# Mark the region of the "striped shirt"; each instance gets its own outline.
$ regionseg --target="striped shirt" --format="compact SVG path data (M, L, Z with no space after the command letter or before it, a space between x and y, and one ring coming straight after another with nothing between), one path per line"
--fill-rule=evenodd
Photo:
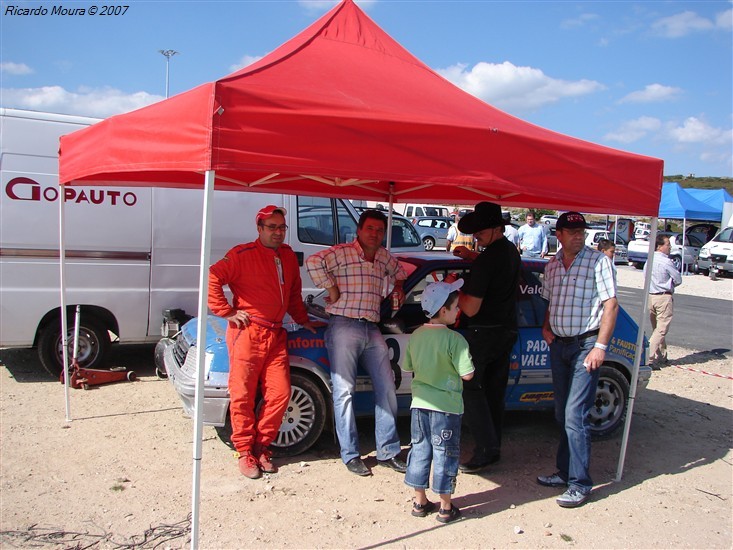
M373 262L367 261L357 239L350 243L339 244L314 254L307 259L306 264L309 273L315 285L320 288L329 288L336 285L340 293L339 299L325 308L328 313L356 319L362 318L377 323L380 318L380 306L382 301L394 287L395 280L404 280L408 276L395 257L382 247L377 251Z
M552 332L557 336L566 337L576 336L591 331L599 329L603 310L603 302L616 296L616 286L610 259L600 252L584 246L575 258L569 269L565 269L563 262L564 250L559 251L548 263L544 272L544 280L541 297L549 301L549 321Z
M659 251L654 252L651 281L648 293L652 294L673 293L676 286L679 286L682 282L681 274L672 261L667 255ZM646 276L647 267L650 263L646 262L644 268L644 275Z

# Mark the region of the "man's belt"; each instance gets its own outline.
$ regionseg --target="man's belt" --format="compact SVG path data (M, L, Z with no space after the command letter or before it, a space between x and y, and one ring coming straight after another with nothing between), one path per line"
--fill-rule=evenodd
M257 317L250 315L249 319L253 323L259 326L267 328L274 329L282 328L282 322L273 322Z
M560 336L555 335L555 338L561 342L566 343L572 343L581 340L596 336L599 334L599 328L594 330L588 331L578 335L566 337Z
M653 295L671 295L674 293L670 291L664 291L666 292L652 293L649 294Z

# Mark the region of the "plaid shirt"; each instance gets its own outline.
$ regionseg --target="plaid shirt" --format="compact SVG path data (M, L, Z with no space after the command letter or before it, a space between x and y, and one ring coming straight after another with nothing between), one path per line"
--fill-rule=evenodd
M563 337L576 336L599 328L603 309L603 302L616 296L616 289L612 266L609 258L600 252L584 246L566 272L563 262L563 250L559 251L548 263L544 272L544 281L542 289L542 297L549 301L549 319L551 330L555 335Z
M387 296L394 286L394 280L406 280L406 273L395 257L381 246L377 252L373 262L367 261L357 239L350 243L339 244L312 255L305 261L308 271L315 285L320 288L329 288L336 285L340 293L339 299L325 308L328 313L356 319L362 318L377 323L380 318L380 307L382 299Z

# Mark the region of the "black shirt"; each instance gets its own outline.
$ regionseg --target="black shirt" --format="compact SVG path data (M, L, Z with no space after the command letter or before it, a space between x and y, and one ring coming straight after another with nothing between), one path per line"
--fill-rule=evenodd
M516 246L509 242L506 238L502 237L489 245L474 261L472 265L470 278L462 289L465 294L483 299L480 309L473 317L463 316L460 325L464 327L489 326L487 327L500 326L512 330L517 330L516 303L519 281L521 259Z

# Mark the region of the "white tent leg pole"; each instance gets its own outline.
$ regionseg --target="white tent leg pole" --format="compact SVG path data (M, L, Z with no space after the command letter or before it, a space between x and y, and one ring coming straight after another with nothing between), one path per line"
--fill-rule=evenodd
M682 268L681 272L684 276L684 274L689 274L686 269L685 254L685 248L686 222L686 218L683 218L683 222L682 243L682 255L681 260Z
M192 513L191 548L195 550L199 545L200 486L203 428L203 407L205 372L205 360L206 338L208 315L208 282L211 242L211 216L215 176L214 171L206 171L205 178L200 265L198 315L196 358L197 374L195 391L193 454Z
M69 373L68 340L67 336L68 330L68 323L66 307L66 286L65 251L65 186L60 184L59 197L59 240L60 290L61 336L62 344L62 367L64 376L65 413L67 422L71 421L69 390Z
M393 192L394 182L390 182L389 187L388 217L387 238L387 245L386 247L388 251L391 251L392 239L392 233L393 211L393 203L394 199Z
M629 396L622 440L615 481L620 481L622 477L632 418L638 381L640 364L642 355L644 338L644 331L648 314L648 310L649 290L653 265L658 220L655 216L652 220L651 232L649 238L649 245L643 292L642 309L636 344Z

